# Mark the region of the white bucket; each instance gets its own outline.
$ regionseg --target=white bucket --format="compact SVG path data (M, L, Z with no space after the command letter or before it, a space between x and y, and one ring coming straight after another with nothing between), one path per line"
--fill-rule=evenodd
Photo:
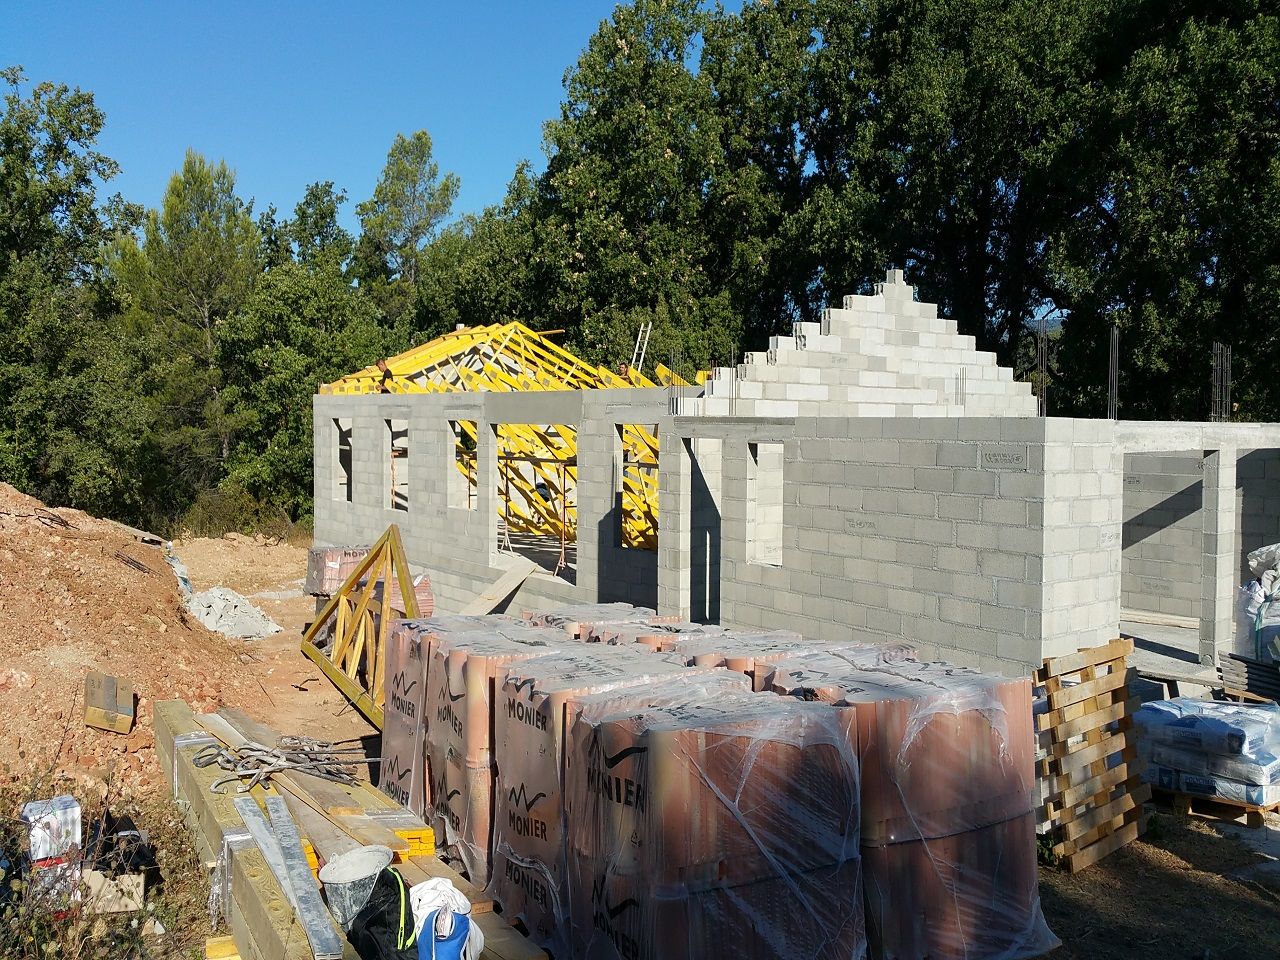
M329 908L344 930L349 929L351 923L368 900L380 872L392 863L393 857L392 850L383 846L370 845L353 850L339 856L328 862L320 869L319 876Z

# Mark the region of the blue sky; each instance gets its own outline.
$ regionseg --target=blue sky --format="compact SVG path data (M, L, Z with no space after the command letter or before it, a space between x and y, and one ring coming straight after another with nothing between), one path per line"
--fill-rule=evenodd
M427 128L442 169L457 173L463 182L455 212L473 211L500 200L518 160L529 159L542 167L541 123L558 115L564 70L574 63L601 20L611 16L615 0L569 0L389 3L281 2L49 2L0 0L0 65L22 64L30 81L53 80L92 91L107 120L98 146L123 168L107 190L154 207L189 146L236 169L240 196L290 212L310 181L331 180L350 195L343 220L354 225L353 206L370 195L395 133Z

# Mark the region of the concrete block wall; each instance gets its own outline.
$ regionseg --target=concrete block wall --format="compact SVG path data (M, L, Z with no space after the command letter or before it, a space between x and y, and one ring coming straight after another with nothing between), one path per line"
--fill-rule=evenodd
M399 524L411 566L430 575L440 611L457 610L499 577L514 560L497 549L498 481L496 423L553 423L579 426L577 583L536 571L511 600L511 609L531 608L604 599L654 606L657 601L657 554L621 547L619 477L621 452L616 423L656 423L667 411L667 394L664 390L581 391L512 394L386 395L353 396L317 395L312 405L315 436L315 539L318 544L370 544L392 523ZM456 481L454 436L449 421L475 421L478 426L478 487L473 509L467 509L466 485ZM409 510L392 510L390 491L390 445L386 419L408 421ZM347 502L336 481L338 441L334 418L352 422L352 500Z
M1202 452L1163 454L1129 454L1124 457L1122 608L1190 618L1200 617L1203 534L1202 525Z
M1175 452L1130 454L1124 457L1124 550L1122 580L1122 607L1127 610L1198 619L1201 615L1204 538L1203 490L1204 451ZM1248 580L1247 553L1261 546L1280 541L1280 457L1273 450L1242 450L1236 452L1234 550L1237 583Z
M929 655L1012 674L1024 674L1046 657L1113 638L1119 622L1120 462L1104 426L1076 426L1072 421L1000 418L966 419L826 418L789 424L741 420L701 421L695 429L717 432L723 443L722 621L736 626L793 629L821 639L907 639ZM752 559L753 492L751 444L784 442L784 527L780 566ZM663 606L685 600L680 570L666 567L675 554L662 553ZM674 498L690 464L672 464L669 492ZM676 420L675 432L695 428L693 422Z
M779 417L860 416L1034 416L1038 407L1029 384L1014 381L1010 369L1000 367L992 353L977 351L973 337L959 336L955 321L938 317L936 305L915 301L915 288L906 283L900 270L891 270L872 296L846 296L842 308L826 310L820 323L797 323L792 336L771 338L769 350L747 354L745 364L716 371L707 384L705 397L688 407L689 414Z

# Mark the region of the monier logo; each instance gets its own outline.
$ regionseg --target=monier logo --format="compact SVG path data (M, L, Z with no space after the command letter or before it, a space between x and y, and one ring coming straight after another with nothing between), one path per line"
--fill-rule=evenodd
M461 717L455 713L452 704L465 697L465 692L456 695L452 693L449 677L446 672L444 692L448 701L437 709L437 718L438 722L446 724L452 729L455 736L461 739L463 731L463 722Z
M508 717L518 722L523 723L538 731L543 731L547 730L548 717L540 713L530 705L519 699L513 697L508 699L507 704Z
M451 809L450 802L461 794L457 788L449 792L446 778L442 776L437 780L433 780L433 789L432 794L435 799L434 808L437 815L444 819L455 834L461 831L461 817Z
M599 746L599 741L596 737L592 742L587 771L587 788L589 793L598 794L616 803L636 808L639 813L645 812L645 795L643 785L632 779L614 775L611 770L623 760L632 756L645 754L648 747L630 746L611 756L603 753Z
M593 882L592 891L592 924L593 928L608 937L623 960L639 960L643 956L639 939L619 929L619 918L630 910L639 906L638 901L629 897L616 904L609 904L606 892L606 877L600 877Z
M529 813L533 806L548 795L541 791L531 798L527 797L525 784L521 783L519 787L510 790L508 796L508 826L516 835L547 842L547 822Z
M504 873L506 880L522 891L528 899L536 903L545 911L551 911L551 899L550 892L547 886L535 872L516 863L508 858L504 858L506 862Z
M409 785L404 782L413 773L412 766L401 768L398 757L393 755L387 758L382 767L380 786L384 793L403 806L407 806L410 800Z
M391 686L391 708L409 719L416 719L417 704L411 697L412 690L418 685L417 679L405 685L405 673L401 671L393 675Z

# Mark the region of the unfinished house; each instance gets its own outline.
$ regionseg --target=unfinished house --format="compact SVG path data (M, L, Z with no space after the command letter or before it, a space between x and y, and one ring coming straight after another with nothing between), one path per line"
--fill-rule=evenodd
M399 524L411 562L429 572L441 610L457 609L524 558L537 566L509 602L512 609L615 600L656 607L661 614L740 627L789 628L816 639L907 639L926 656L1011 674L1025 674L1047 657L1098 645L1116 636L1123 615L1198 624L1202 662L1232 647L1235 596L1246 551L1280 539L1280 425L1130 422L1039 417L1033 391L916 295L899 271L891 271L871 296L853 296L733 368L716 369L701 384L687 384L660 365L654 382L631 370L617 373L586 363L518 324L462 330L322 388L315 398L315 536L319 544L368 544L391 523Z

